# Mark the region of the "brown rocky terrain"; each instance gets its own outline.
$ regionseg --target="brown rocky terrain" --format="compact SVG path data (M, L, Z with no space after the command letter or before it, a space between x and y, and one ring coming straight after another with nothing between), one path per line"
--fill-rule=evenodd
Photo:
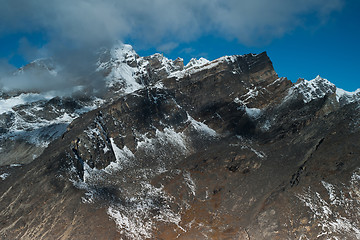
M344 94L326 80L319 77L311 81L302 80L295 84L286 79L278 77L266 52L257 55L231 56L187 67L179 60L174 61L171 72L164 68L161 56L141 59L138 55L126 59L128 66L137 67L150 59L150 64L137 80L143 86L131 92L121 92L122 83L112 85L111 101L97 109L81 115L71 123L63 134L49 144L39 157L24 165L8 165L16 161L4 163L0 169L3 179L0 186L0 239L7 239L360 239L360 145L359 134L360 126L359 95ZM106 63L103 71L111 75L110 64Z

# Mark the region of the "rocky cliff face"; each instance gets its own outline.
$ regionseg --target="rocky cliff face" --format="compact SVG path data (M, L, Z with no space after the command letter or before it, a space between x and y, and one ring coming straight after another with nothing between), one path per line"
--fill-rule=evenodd
M360 126L359 93L348 93L319 77L310 81L302 80L295 84L277 76L266 53L223 57L213 61L192 59L185 67L181 59L171 61L160 55L140 57L127 45L104 52L99 59L97 71L103 75L108 89L99 108L80 115L53 139L40 156L26 165L16 165L14 161L5 162L1 168L0 202L2 206L0 235L2 239L156 239L351 239L360 238L359 216L360 198L359 132ZM61 102L57 106L72 115L77 108L66 108L63 99L52 99L43 103ZM12 109L16 114L18 107ZM29 107L29 111L37 108Z

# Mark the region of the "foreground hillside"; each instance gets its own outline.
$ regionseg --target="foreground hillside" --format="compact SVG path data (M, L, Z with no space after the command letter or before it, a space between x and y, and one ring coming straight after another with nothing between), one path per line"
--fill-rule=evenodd
M40 147L29 142L26 135L12 139L14 146L25 142L40 155L30 160L15 147L6 152L7 156L23 155L27 161L17 162L15 157L2 160L0 194L0 239L304 239L360 239L360 128L359 93L345 92L319 76L311 81L299 80L295 85L286 79L278 77L266 53L224 57L210 62L204 59L192 60L186 67L180 59L172 61L160 55L141 58L127 45L119 49L104 52L98 63L98 70L106 80L106 92L98 98L78 99L89 106L86 111L79 107L64 108L73 121L54 134ZM12 108L16 117L19 108ZM55 129L50 123L46 128ZM4 144L9 141L2 137ZM42 100L46 106L50 102Z

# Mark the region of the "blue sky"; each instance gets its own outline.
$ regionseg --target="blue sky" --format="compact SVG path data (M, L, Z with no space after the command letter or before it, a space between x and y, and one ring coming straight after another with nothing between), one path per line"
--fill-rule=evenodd
M360 64L360 49L359 45L360 31L360 13L360 0L304 0L299 3L287 0L255 0L251 1L237 0L222 1L218 0L200 0L196 1L184 0L175 1L163 0L150 1L142 0L125 1L105 0L79 0L75 2L67 0L48 2L44 0L33 1L17 0L3 1L0 11L0 74L6 69L21 66L37 58L52 57L64 63L77 59L89 58L89 52L94 52L102 46L110 46L117 40L131 44L140 55L148 55L158 52L163 52L165 56L174 59L181 56L187 62L193 57L204 57L210 60L226 55L267 52L279 76L295 81L299 78L312 79L319 75L348 91L353 91L360 87L360 82L357 69Z
M174 59L178 56L183 57L186 63L191 57L198 57L203 56L210 59L214 59L226 55L267 52L273 63L275 69L279 76L286 77L294 82L299 78L304 78L310 80L319 75L326 78L337 86L348 91L354 91L360 87L360 77L359 73L360 61L360 1L355 0L351 1L346 1L342 9L332 15L325 23L313 28L299 27L273 40L269 43L257 44L261 46L248 46L241 43L236 39L230 40L225 39L220 36L204 36L193 42L182 44L170 53L164 55ZM139 51L142 54L150 54L157 51L155 49ZM188 54L186 50L190 51Z

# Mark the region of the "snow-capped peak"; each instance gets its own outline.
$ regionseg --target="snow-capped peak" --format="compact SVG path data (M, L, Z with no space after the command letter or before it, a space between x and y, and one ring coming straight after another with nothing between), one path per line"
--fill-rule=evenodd
M348 103L354 102L360 99L360 88L353 92L349 92L339 88L337 88L336 91L336 97L338 102L343 102L341 101L345 100L347 104Z
M299 79L297 83L290 89L288 94L285 100L295 96L295 97L300 95L305 103L307 103L313 100L322 98L328 95L336 94L336 98L337 102L341 105L345 105L353 102L360 101L360 89L353 92L349 92L337 87L332 83L326 79L321 77L318 74L315 79L309 80Z
M140 75L143 70L144 66L142 59L137 54L134 50L131 45L124 44L118 43L113 48L109 50L105 50L100 56L99 60L97 64L98 66L97 71L103 72L106 78L106 83L107 87L112 88L116 91L120 91L124 93L129 93L137 90L143 87L139 80L137 82L136 76Z
M125 44L117 44L119 45L115 45L111 50L111 55L113 59L117 59L117 61L123 62L134 61L139 57L131 45Z
M303 101L306 103L316 99L322 98L326 95L334 93L336 90L336 86L332 83L327 80L328 79L323 78L318 75L315 79L309 80L305 80L303 79L297 82L290 90L289 94L293 94L294 92L302 95L303 97Z
M202 57L198 59L194 58L193 57L185 67L185 69L188 69L192 67L199 67L204 65L210 63L210 61Z
M312 86L314 88L318 88L322 86L332 88L336 87L335 86L335 85L326 79L321 77L320 75L317 75L314 79L310 80L303 80L303 84L304 83L309 86Z
M97 71L103 72L106 78L107 87L111 88L113 92L127 94L133 92L146 86L156 84L157 81L167 77L172 73L184 69L183 60L179 58L173 61L167 58L162 54L158 53L145 57L140 57L134 50L131 45L123 44L117 44L110 50L105 50L99 58Z
M37 59L26 65L22 67L17 71L13 74L16 75L25 74L26 72L33 71L44 71L44 73L47 73L53 76L57 76L57 70L55 64L52 59L46 58L39 58L41 59Z

